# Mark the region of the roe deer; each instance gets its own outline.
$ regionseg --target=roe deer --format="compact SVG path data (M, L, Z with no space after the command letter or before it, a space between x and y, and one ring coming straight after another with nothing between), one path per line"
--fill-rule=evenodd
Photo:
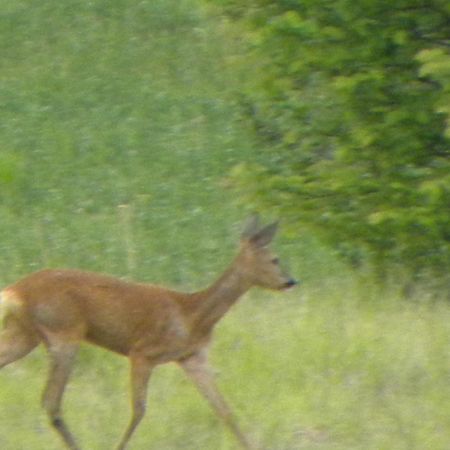
M217 388L207 362L207 349L211 339L213 328L240 296L253 286L282 290L293 286L297 283L280 269L278 261L267 248L277 229L276 223L260 228L257 217L250 220L242 235L238 254L223 274L207 289L193 293L183 293L151 284L139 284L104 275L78 270L44 270L31 274L3 290L1 296L5 311L4 329L0 335L0 368L26 355L41 342L46 346L51 361L49 376L43 395L43 405L53 426L69 449L75 450L79 448L62 415L61 406L63 393L80 343L84 340L128 357L131 368L132 417L117 449L123 450L144 415L148 380L155 365L175 361L181 366L220 417L231 430L244 448L253 447L236 423L230 409Z

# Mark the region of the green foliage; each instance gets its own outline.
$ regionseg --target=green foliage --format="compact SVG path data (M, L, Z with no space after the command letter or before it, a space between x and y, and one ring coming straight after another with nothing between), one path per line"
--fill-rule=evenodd
M417 55L417 60L421 63L420 74L423 77L433 80L438 83L441 89L440 95L436 99L435 108L436 112L446 116L446 129L445 133L447 138L450 138L450 58L448 52L441 48L432 48L420 51Z
M449 74L448 29L449 10L447 2L436 0L425 4L400 1L284 1L270 2L255 0L246 15L240 17L239 25L247 28L248 59L243 63L250 73L243 101L244 107L264 145L257 168L252 165L237 168L238 184L255 202L277 206L299 224L309 226L357 265L369 257L380 275L395 263L408 267L415 275L430 271L434 274L446 275L450 266L450 160L448 128L450 78Z

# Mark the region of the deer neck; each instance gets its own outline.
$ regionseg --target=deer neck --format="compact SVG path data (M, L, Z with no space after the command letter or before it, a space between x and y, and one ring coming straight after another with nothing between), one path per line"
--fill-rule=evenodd
M209 333L217 322L226 314L231 307L252 285L239 268L237 259L211 286L195 295L196 299L196 310L194 315L193 328L199 331Z

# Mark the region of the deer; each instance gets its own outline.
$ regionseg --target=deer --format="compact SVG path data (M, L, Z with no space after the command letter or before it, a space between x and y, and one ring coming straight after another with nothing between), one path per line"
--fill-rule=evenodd
M108 275L75 269L45 269L32 273L2 290L0 294L4 310L3 330L0 335L0 368L25 356L41 343L45 346L50 360L49 374L42 398L42 404L51 424L69 450L80 450L77 441L64 420L62 410L62 398L81 342L87 342L128 358L130 366L131 404L131 418L116 450L124 450L145 414L148 381L155 366L171 362L176 362L193 382L218 416L234 435L243 449L256 448L238 425L234 415L218 388L208 361L208 352L214 328L237 300L253 286L282 291L291 288L298 283L280 268L279 259L268 248L278 229L277 221L261 228L258 217L254 216L250 219L241 235L238 253L220 277L207 288L193 293L185 293L157 285L134 282Z

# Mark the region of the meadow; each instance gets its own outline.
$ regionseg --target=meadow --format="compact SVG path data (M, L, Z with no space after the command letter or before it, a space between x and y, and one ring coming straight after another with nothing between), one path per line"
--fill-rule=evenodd
M3 44L0 64L0 280L2 287L41 267L76 267L138 280L167 284L187 292L207 285L225 268L235 252L242 223L254 206L239 204L226 176L237 163L259 160L262 151L236 105L240 75L232 61L239 57L239 40L227 33L226 22L198 0L106 1L0 0L0 38ZM369 276L354 273L311 236L299 231L298 235L281 232L274 247L301 285L287 294L251 290L216 329L212 358L221 388L249 436L266 450L407 450L448 450L450 443L450 304L422 288L407 302L395 282L381 289ZM150 382L148 413L132 441L129 449L191 449L232 450L238 445L176 366L159 366ZM83 449L96 450L114 448L129 418L127 360L87 345L81 351L63 403L66 416ZM47 371L45 349L41 349L0 371L0 448L6 450L61 450L59 438L49 427L39 402ZM261 211L266 220L273 219L271 211Z

